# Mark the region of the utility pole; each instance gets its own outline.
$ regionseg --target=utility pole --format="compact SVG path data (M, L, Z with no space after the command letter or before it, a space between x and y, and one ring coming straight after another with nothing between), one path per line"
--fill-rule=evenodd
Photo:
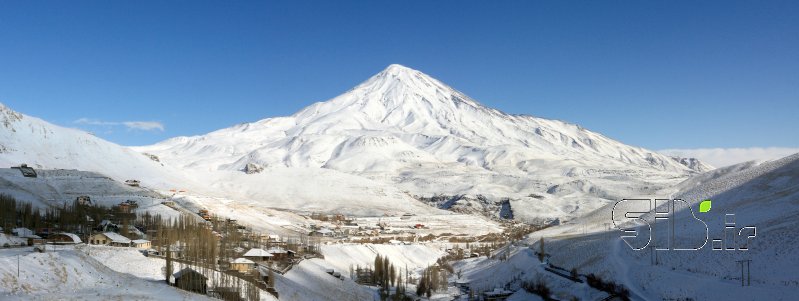
M657 252L657 248L653 245L651 246L649 246L648 249L650 249L650 259L651 265L659 265L659 256Z
M750 264L751 260L747 259L745 260L741 260L735 261L740 264L741 268L741 286L751 286L751 281ZM744 278L744 270L746 270L746 278ZM744 263L746 263L746 267L744 269Z

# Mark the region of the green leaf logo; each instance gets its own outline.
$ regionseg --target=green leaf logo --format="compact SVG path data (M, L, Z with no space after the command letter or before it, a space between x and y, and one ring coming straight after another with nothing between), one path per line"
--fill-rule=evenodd
M705 199L707 200L702 201L699 206L699 210L702 214L703 213L710 211L711 207L711 200L709 199Z

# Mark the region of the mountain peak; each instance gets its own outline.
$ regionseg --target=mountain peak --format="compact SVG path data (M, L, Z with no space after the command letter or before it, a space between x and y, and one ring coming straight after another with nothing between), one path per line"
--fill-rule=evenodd
M402 73L409 73L418 72L418 71L402 65L398 64L391 64L385 68L381 73L386 74L396 75Z

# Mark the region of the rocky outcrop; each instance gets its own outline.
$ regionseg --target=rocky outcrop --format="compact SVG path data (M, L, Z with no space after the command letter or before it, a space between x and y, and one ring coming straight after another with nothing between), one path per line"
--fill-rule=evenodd
M245 167L244 172L248 174L260 173L264 168L261 166L257 164L253 163L248 163Z

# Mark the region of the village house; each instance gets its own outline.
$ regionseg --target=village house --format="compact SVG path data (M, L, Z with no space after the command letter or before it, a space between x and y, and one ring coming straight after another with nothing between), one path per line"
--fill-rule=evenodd
M22 164L18 167L11 167L12 169L16 169L20 170L20 171L24 177L37 177L37 174L35 170L31 167L27 166L27 164Z
M334 231L324 227L314 231L312 234L313 236L328 237L333 237L335 233L334 232Z
M117 233L109 232L103 232L105 233L100 233L92 235L89 240L90 244L95 245L106 245L124 247L129 247L131 244L131 240Z
M185 268L173 274L174 279L174 285L179 288L188 291L195 292L201 294L207 294L207 282L208 278L196 271L190 268Z
M48 238L50 244L61 245L73 245L82 243L82 241L78 235L71 233L59 233L55 234L51 234Z
M288 250L281 248L271 248L265 251L273 255L272 259L277 260L289 259L294 257L295 253L294 251Z
M138 239L136 240L132 240L130 246L135 248L142 249L150 249L151 247L151 242L148 240Z
M85 206L89 206L92 205L91 197L84 195L76 197L76 201L77 201L79 205Z
M39 245L44 244L45 242L45 240L39 236L37 235L30 235L25 237L23 237L27 239L27 242L28 246Z
M255 269L255 264L256 263L251 260L243 258L238 258L230 262L230 270L233 270L242 273L246 273L250 272L254 267Z
M35 229L35 234L44 238L48 238L51 234L61 233L59 232L62 232L54 228L39 228Z
M12 229L12 234L19 237L25 237L32 236L34 235L34 231L31 230L26 228L20 227L21 228L16 228Z
M246 252L243 256L245 258L251 260L255 262L262 262L270 260L273 256L272 254L262 249L258 248L253 248Z
M126 203L123 202L118 205L120 211L124 213L130 213L131 208L130 204Z
M484 297L484 300L489 301L503 301L508 299L513 293L512 291L505 290L500 288L496 288L492 291L486 292L483 293Z

